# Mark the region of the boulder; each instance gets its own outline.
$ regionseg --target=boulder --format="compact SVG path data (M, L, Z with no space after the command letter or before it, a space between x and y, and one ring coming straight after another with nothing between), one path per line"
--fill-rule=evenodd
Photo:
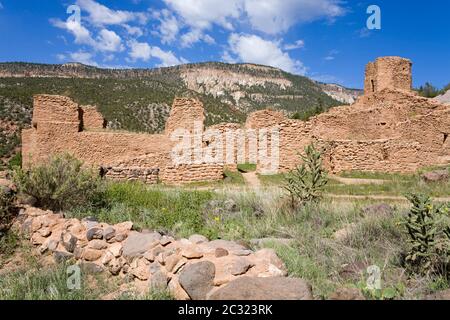
M310 285L302 279L294 278L268 278L246 277L241 277L231 282L227 285L211 293L208 298L210 300L254 300L258 301L263 300L313 300L312 290Z
M224 257L229 255L229 253L226 249L220 248L216 248L215 253L215 257L217 258Z
M107 248L108 246L108 245L105 241L96 239L91 241L88 244L88 248L91 248L97 250L102 250Z
M236 276L245 274L250 268L254 266L254 264L245 258L239 258L235 260L230 271L232 275Z
M103 230L103 237L107 242L116 236L116 231L113 227L109 226Z
M141 256L151 249L155 241L159 241L161 239L161 235L158 233L145 233L131 232L128 237L123 243L123 256L128 259Z
M86 237L88 241L90 241L96 239L102 239L103 237L103 229L102 229L98 227L94 227L87 230Z
M61 243L68 252L73 253L75 249L78 239L70 233L68 232L63 232L61 235Z
M205 243L209 241L207 238L201 235L192 235L188 240L194 244Z
M425 182L431 182L429 183L436 182L444 182L449 180L450 175L448 170L436 170L438 171L429 172L422 174L421 177Z
M103 251L89 248L86 248L83 252L83 259L87 261L95 261L101 258L103 254Z
M69 252L61 251L55 251L53 254L54 261L57 263L63 263L69 260L73 257L73 254Z
M215 265L211 262L207 261L203 261L197 263L186 265L181 272L179 276L179 282L181 286L189 296L193 300L205 300L208 293L212 289L214 284L215 270Z

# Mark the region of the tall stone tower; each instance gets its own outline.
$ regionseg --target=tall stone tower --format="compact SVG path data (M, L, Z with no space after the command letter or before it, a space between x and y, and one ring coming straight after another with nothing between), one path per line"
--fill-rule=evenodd
M386 88L405 90L409 91L412 90L412 62L407 59L399 57L380 57L374 62L369 62L366 67L365 78L365 94L369 94L380 91Z

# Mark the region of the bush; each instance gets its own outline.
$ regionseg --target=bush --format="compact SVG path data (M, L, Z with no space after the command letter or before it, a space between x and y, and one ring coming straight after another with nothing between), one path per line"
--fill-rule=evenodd
M38 207L55 211L68 210L81 206L85 207L92 204L97 199L101 189L101 182L99 177L91 170L83 168L83 163L70 155L67 154L54 156L46 163L35 167L28 171L18 168L13 173L13 179L19 191L35 198L37 202Z
M447 267L449 263L450 243L450 224L448 219L449 211L449 205L434 205L429 196L412 194L407 196L412 205L411 209L404 221L409 239L410 247L406 257L406 262L408 269L414 273L422 274L436 274L447 277Z
M328 182L327 174L323 168L321 156L322 156L321 152L317 150L313 143L305 148L305 156L300 155L303 162L303 165L298 166L287 175L285 179L286 182L284 187L289 193L292 207L309 202L314 202L321 198L324 188Z
M17 209L14 203L15 201L15 197L13 192L9 190L3 190L0 185L0 237L3 231L4 232L8 230L13 220L17 213Z

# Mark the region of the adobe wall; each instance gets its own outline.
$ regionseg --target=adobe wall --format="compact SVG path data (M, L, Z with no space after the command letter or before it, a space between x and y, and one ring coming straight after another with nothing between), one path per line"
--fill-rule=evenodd
M411 91L412 87L412 64L410 60L399 57L382 57L373 62L368 63L366 67L365 80L365 95L380 91L387 88L401 90Z
M38 95L34 99L33 128L23 131L22 135L23 143L23 168L29 168L34 165L46 161L51 154L69 153L82 160L88 166L105 170L105 177L120 180L132 180L136 179L151 183L162 182L175 184L199 181L199 178L192 178L200 173L197 167L183 167L178 170L172 163L171 152L175 144L167 134L143 134L104 130L104 120L94 108L90 107L79 106L70 99L66 97L46 95ZM193 103L193 110L189 110L190 100L180 99L174 102L173 118L169 119L168 130L179 128L191 129L189 119L201 120L204 115L199 113L203 108L200 102ZM223 178L223 165L208 166L200 163L204 168L199 176L209 180L218 180ZM183 118L183 114L188 116Z
M269 158L278 152L278 168L282 173L294 168L301 162L298 153L313 141L324 150L324 163L327 169L334 173L351 170L393 172L412 172L424 166L450 163L450 106L419 96L410 90L411 61L395 57L385 57L368 64L366 72L366 86L374 84L375 91L370 90L353 105L332 108L306 122L288 119L282 112L267 110L258 111L249 115L245 125L226 123L204 128L205 114L202 103L198 100L181 98L174 101L164 134L143 134L106 130L103 118L94 107L79 106L67 97L43 95L36 96L34 100L33 127L22 132L23 146L23 164L25 168L44 161L52 154L68 152L81 159L88 165L100 168L106 177L121 180L139 180L149 183L161 182L174 184L216 180L222 180L225 169L237 170L238 163L256 163L259 173L269 173L274 162L265 165L261 161L263 155ZM186 133L192 133L187 151L194 151L194 141L200 145L200 151L191 154L189 163L175 165L173 158L175 148ZM208 154L214 158L221 151L215 148L218 142L223 145L223 152L220 161L207 161L204 156ZM228 157L226 145L228 139L232 140L232 154ZM261 136L267 140L268 150L264 149L264 141L257 141ZM271 136L271 129L276 129L279 135ZM276 148L277 136L280 148ZM267 136L262 134L266 128Z
M98 112L95 106L82 106L81 108L82 116L81 114L82 120L82 126L83 130L103 129L106 128L107 123L103 117L100 112Z

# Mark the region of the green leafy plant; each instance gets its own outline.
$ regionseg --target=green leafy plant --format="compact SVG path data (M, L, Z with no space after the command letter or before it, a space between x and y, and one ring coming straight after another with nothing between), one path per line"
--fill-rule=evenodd
M50 209L56 211L67 210L81 206L86 206L96 200L101 190L101 182L99 177L92 170L84 168L82 162L70 155L69 154L52 156L49 161L43 164L34 167L29 171L18 168L12 173L14 183L17 185L18 191L36 198L37 206L46 209Z
M404 222L409 238L410 247L405 260L407 266L412 273L425 274L431 273L445 275L447 274L447 266L449 262L450 244L450 227L448 220L449 207L445 205L438 205L434 204L429 196L423 195L410 194L406 196L411 203L412 206L406 217Z
M321 198L324 188L328 182L327 174L323 167L322 158L322 153L316 149L313 143L305 148L305 155L300 155L301 159L303 163L290 172L285 179L284 189L288 191L292 207L295 207L299 204L304 204L310 202L314 202Z

